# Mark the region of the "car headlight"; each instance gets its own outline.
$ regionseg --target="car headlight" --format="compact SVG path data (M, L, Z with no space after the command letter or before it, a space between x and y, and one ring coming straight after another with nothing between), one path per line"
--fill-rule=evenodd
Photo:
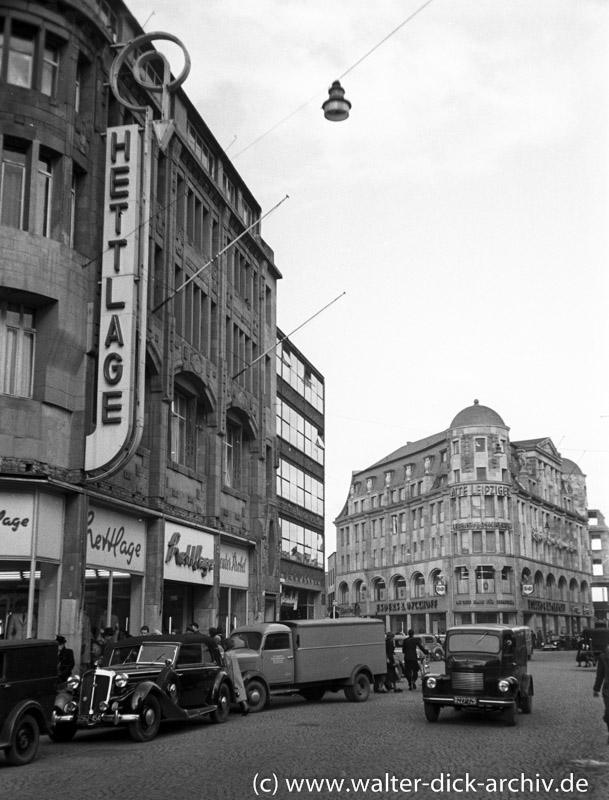
M127 684L128 680L128 675L124 673L118 673L115 678L115 686L120 689L124 688Z
M501 692L508 692L510 688L510 682L506 680L500 680L498 684L498 687Z
M437 680L434 676L430 676L426 678L426 684L427 688L431 689L435 689L437 684Z
M74 690L79 687L80 681L80 676L77 674L70 676L67 681L67 685L69 689Z

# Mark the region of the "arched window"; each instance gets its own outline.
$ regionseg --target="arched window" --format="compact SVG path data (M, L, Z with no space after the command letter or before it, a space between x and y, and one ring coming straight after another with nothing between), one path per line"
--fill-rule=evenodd
M425 596L425 580L424 576L420 573L415 573L412 577L412 596L416 598L421 598Z

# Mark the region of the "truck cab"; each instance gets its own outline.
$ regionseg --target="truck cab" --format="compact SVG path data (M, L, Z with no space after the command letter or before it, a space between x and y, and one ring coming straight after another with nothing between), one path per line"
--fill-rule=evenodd
M506 725L517 725L519 710L526 715L532 712L533 681L527 670L528 660L526 634L522 627L483 625L466 625L450 628L447 632L445 654L445 675L429 674L423 679L423 696L425 715L429 722L437 721L442 707L449 706L455 709L491 713L502 713Z

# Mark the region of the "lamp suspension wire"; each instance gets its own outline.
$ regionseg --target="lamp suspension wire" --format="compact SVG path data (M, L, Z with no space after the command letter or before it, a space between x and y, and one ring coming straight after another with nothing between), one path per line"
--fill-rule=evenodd
M176 295L181 291L201 273L235 244L264 219L272 213L284 202L290 197L286 194L279 202L248 227L238 236L232 240L209 261L200 268L182 284L172 292L163 300L157 306L152 309L150 313L154 314L170 301Z
M343 292L320 309L314 314L294 329L291 333L287 334L250 363L245 366L238 372L232 376L231 380L235 380L242 374L275 349L286 340L324 311L346 294L346 291Z
M390 38L434 1L432 0L426 0L426 2L404 20L339 76L338 81L348 74L360 64ZM325 93L326 89L317 92L293 111L283 118L241 150L236 153L233 159L237 158L288 120L317 98Z

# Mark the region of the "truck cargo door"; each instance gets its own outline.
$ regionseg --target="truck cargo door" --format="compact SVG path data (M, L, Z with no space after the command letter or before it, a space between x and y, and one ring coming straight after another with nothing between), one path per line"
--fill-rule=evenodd
M292 683L294 679L294 657L290 632L275 632L267 635L264 642L262 652L262 671L270 685Z

